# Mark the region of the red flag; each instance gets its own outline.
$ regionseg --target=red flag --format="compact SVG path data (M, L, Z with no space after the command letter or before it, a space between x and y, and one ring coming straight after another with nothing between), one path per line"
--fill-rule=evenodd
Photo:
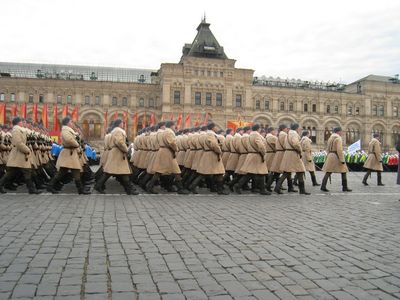
M58 111L56 103L53 107L53 131L59 131L58 120Z
M146 112L144 112L144 114L142 118L142 129L146 127Z
M48 109L47 104L44 104L42 108L42 122L44 127L47 128L48 128L48 120L47 107Z
M26 119L27 115L27 112L26 103L22 103L20 108L21 116L22 118Z
M68 105L64 105L62 109L62 119L63 119L68 116Z
M11 115L12 117L16 117L17 115L17 104L13 104L11 107Z
M195 122L194 126L197 127L200 125L200 114L198 114Z
M182 114L179 114L176 124L177 131L178 130L180 130L182 126Z
M184 128L190 128L191 126L191 115L190 113L186 115Z
M71 117L72 121L77 122L78 120L78 108L79 107L75 106L71 113Z
M137 134L138 117L138 113L136 111L133 116L132 123L132 131L134 136L138 135Z
M118 112L116 112L118 111L114 112L114 120L118 119Z
M108 111L105 111L104 116L104 121L105 119L104 124L104 134L106 134L108 127Z
M123 117L124 127L125 131L127 131L128 119L128 112L126 111L123 112Z
M202 124L207 125L208 123L208 116L209 118L208 113L205 113L204 123Z
M32 119L34 123L37 123L37 103L35 103L33 104L32 113Z
M0 104L0 125L5 125L6 121L6 104Z
M150 126L154 126L156 123L155 119L155 115L154 111L151 115L150 120Z
M171 119L173 121L174 120L174 116L172 112L171 113L170 121Z

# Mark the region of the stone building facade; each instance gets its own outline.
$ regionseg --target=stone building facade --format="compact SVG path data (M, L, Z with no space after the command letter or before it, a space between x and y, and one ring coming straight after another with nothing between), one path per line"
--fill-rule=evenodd
M144 119L148 121L153 112L157 121L164 117L192 114L192 125L196 116L207 114L220 128L225 128L228 121L240 118L245 121L257 122L267 126L277 126L282 123L299 122L303 128L310 129L316 149L323 149L333 127L340 126L345 130L345 143L350 144L360 139L365 149L374 132L382 133L384 150L393 150L395 141L400 131L400 80L396 77L370 75L348 85L323 83L262 77L254 77L254 70L235 68L235 59L229 59L209 28L210 25L203 20L197 28L198 32L192 44L184 44L180 63L162 63L159 70L147 70L72 66L0 63L0 103L7 103L7 117L10 122L10 104L27 102L29 117L33 103L39 103L38 107L40 116L41 103L47 103L49 107L49 120L52 127L52 106L57 105L61 115L61 105L79 106L79 120L88 139L92 141L101 140L104 134L105 114L106 110L109 125L116 111L122 117L122 112L127 111L129 115L128 134L132 133L132 115L137 112L139 117L139 128Z

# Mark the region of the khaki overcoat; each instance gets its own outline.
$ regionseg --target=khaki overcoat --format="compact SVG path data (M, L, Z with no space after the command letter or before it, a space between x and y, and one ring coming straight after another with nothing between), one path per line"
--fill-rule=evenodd
M223 154L222 155L222 159L224 167L225 169L227 165L227 162L231 153L230 146L230 140L234 137L230 134L225 137L224 142L222 146L222 150Z
M128 147L126 144L126 134L125 130L119 127L115 127L111 132L110 141L110 149L104 167L104 172L109 174L116 175L127 175L131 173L127 156L128 151Z
M8 167L26 168L27 169L31 168L31 162L30 155L31 157L31 152L29 148L26 144L26 130L22 127L15 125L12 130L11 134L12 136L11 140L12 148L8 157L7 166Z
M276 142L276 152L272 161L271 166L269 170L271 172L282 173L283 171L281 167L282 160L285 152L285 142L287 135L288 134L284 131L280 131Z
M164 175L171 174L179 174L181 173L180 169L176 160L176 154L178 149L177 147L175 134L173 130L167 127L163 132L157 134L157 140L159 145L159 149L156 155L154 160L154 164L152 170L155 173L166 174Z
M247 173L242 171L242 167L246 159L248 151L247 147L248 145L249 134L248 133L244 133L241 138L240 140L239 147L239 152L240 154L237 165L236 166L235 173L242 175Z
M285 172L295 173L300 172L305 172L305 167L302 160L301 156L302 150L300 141L300 137L295 130L289 130L285 142L285 151L283 156L283 160L280 168Z
M82 169L79 157L80 148L80 144L76 140L77 134L71 127L67 126L63 126L61 132L61 136L63 148L60 153L58 157L56 165L57 169L62 168L60 167L71 169L77 169L82 171Z
M265 158L266 150L265 146L264 139L259 132L255 131L249 135L248 142L248 153L246 157L245 161L241 169L242 173L253 174L264 175L268 173L267 164L266 166Z
M110 143L110 141L111 133L109 133L105 135L104 140L104 150L101 156L100 161L100 167L101 165L104 169L104 165L107 160L108 153L111 148Z
M239 133L235 133L235 135L230 139L229 143L229 147L231 152L227 160L225 169L227 170L225 171L235 171L240 155L239 149L239 145L241 142L241 136Z
M194 157L196 152L196 146L194 142L195 136L198 134L196 133L190 133L187 140L189 148L186 153L185 155L184 166L187 169L191 169L193 162Z
M322 169L324 172L337 173L347 173L348 171L347 165L346 165L344 156L343 151L342 139L340 135L333 133L328 140L326 152L327 152L327 157Z
M374 138L373 137L369 144L368 149L368 157L365 163L364 164L364 168L371 170L378 171L383 171L383 167L381 157L382 152L381 149L381 144L378 139Z
M266 152L265 159L268 170L270 171L271 167L276 151L276 146L277 140L278 138L274 135L270 133L268 133L265 138Z
M205 175L217 175L224 174L225 170L222 161L222 151L220 147L217 135L213 131L209 130L201 136L202 142L204 141L203 146L203 153L201 157L197 169L197 173Z
M197 171L198 165L204 152L204 145L203 147L206 131L201 131L200 133L193 138L193 142L196 148L196 149L192 164L191 169Z
M313 160L312 151L312 143L311 139L306 136L305 136L301 138L302 157L303 163L305 167L306 171L311 172L315 172L315 165Z

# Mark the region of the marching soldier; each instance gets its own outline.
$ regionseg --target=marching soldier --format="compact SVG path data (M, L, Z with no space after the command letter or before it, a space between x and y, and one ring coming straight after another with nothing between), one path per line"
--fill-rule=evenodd
M236 176L235 175L235 170L239 160L240 155L239 146L240 142L241 144L241 137L243 133L243 128L237 128L236 131L235 135L231 138L230 137L229 144L230 154L227 160L227 161L225 169L226 173L225 176L225 182L229 182L229 186L232 191L233 191L233 185L239 180L235 180ZM232 176L232 181L231 179Z
M266 161L267 168L269 172L268 176L267 177L267 183L266 188L269 192L273 192L272 191L270 186L274 180L274 174L276 173L271 172L271 168L274 158L276 151L276 145L278 141L277 134L277 130L273 127L269 127L266 132L267 132L265 139L266 151L265 159Z
M363 179L362 183L367 186L368 185L367 180L373 171L377 171L377 185L380 186L385 186L382 182L382 174L383 168L381 156L382 153L381 148L381 144L379 140L380 136L378 133L374 133L368 147L368 157L363 167L367 169L367 171Z
M252 178L252 185L258 187L261 195L270 195L270 192L266 191L265 186L265 176L268 172L267 166L265 162L265 158L266 150L264 140L265 140L260 133L261 129L260 124L256 124L252 126L252 131L249 136L246 147L247 149L247 153L246 158L241 169L242 172L246 173L246 175L242 176L238 182L234 186L234 191L239 194L241 194L241 187L244 185Z
M216 133L217 129L215 123L209 123L207 126L207 131L200 136L199 139L203 148L202 149L203 155L198 159L200 159L197 170L198 175L197 176L190 185L189 190L196 194L197 192L196 188L202 180L206 177L212 176L216 183L217 189L217 193L221 195L226 195L229 193L224 190L223 182L223 178L225 171L222 161L222 151Z
M323 166L323 171L326 172L322 182L321 189L322 191L329 192L329 191L326 187L328 179L332 173L341 173L342 185L342 192L351 192L352 190L348 188L347 178L346 173L348 173L348 169L345 160L343 152L342 140L341 136L342 132L341 126L333 129L333 133L328 140L327 145L327 157L325 162Z
M299 133L300 129L299 124L295 123L291 125L291 129L288 133L285 142L284 146L285 150L282 160L281 169L284 173L280 178L274 190L276 193L280 194L282 193L280 188L284 180L287 179L288 181L288 192L294 192L292 179L291 178L291 173L296 173L298 179L299 191L300 194L309 195L311 194L305 191L305 185L304 181L305 169L302 159L302 150L301 146Z
M315 166L312 155L312 142L310 138L309 139L310 133L308 130L306 130L302 132L301 144L302 152L302 158L305 168L310 174L313 186L320 186L317 181L316 179L315 170Z
M222 158L223 164L226 169L227 163L227 162L231 153L230 145L230 141L233 137L232 132L233 134L233 130L230 128L229 128L226 130L224 143L223 142L222 149L223 153Z
M77 133L74 129L74 125L72 121L69 117L65 117L62 121L62 127L61 134L62 144L64 148L61 151L57 160L56 166L58 170L57 174L52 178L47 187L47 191L57 195L58 191L54 188L64 177L70 171L74 179L77 190L79 194L90 194L90 191L84 189L83 185L81 181L81 176L82 166L80 158L81 147L77 139Z
M123 128L124 124L121 119L118 119L113 122L113 129L111 132L109 143L110 150L107 156L107 160L104 165L104 170L102 175L95 185L94 189L103 195L105 192L103 188L106 182L111 176L115 176L123 187L127 195L136 195L138 194L131 184L130 180L130 176L131 172L127 156L128 151L128 147L126 143L126 133Z
M0 181L0 193L6 193L4 186L11 184L16 177L21 173L22 173L24 179L30 194L37 194L42 193L37 190L32 180L32 169L31 160L32 152L28 146L26 145L27 141L27 137L26 130L23 126L23 120L19 117L15 117L12 122L13 126L12 131L12 140L11 138L12 147L7 162L7 172Z

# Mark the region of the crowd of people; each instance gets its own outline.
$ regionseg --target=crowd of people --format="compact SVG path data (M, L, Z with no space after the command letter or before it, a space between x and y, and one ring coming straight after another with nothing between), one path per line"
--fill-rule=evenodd
M326 155L322 169L325 173L321 184L317 182L309 130L302 130L299 124L295 123L289 126L282 124L277 128L262 128L260 124L222 131L212 122L204 126L176 131L174 121L164 121L140 131L131 144L129 144L122 119L115 119L104 137L104 151L101 156L99 169L94 174L89 166L87 147L83 141L81 128L68 117L63 119L61 133L62 147L57 148L58 157L51 156L52 142L46 130L28 120L17 117L12 120L13 128L2 127L0 139L0 192L5 193L6 189L14 190L23 183L27 185L29 193L38 194L44 189L52 193L58 193L64 185L73 179L79 194L90 194L92 183L98 193L105 193L107 180L114 176L129 196L139 194L134 185L138 185L145 191L155 194L160 192L161 188L181 194L198 193L198 187L208 188L210 192L226 195L232 192L239 194L246 190L263 195L280 194L287 192L309 195L305 185L306 171L310 174L312 186L320 186L321 191L328 192L327 184L332 173L341 173L342 192L351 192L347 179L348 170L341 137L343 130L339 127L335 128L327 143ZM365 186L372 172L377 172L378 186L382 186L382 154L378 134L374 134L369 146L364 166L367 171L362 182Z

